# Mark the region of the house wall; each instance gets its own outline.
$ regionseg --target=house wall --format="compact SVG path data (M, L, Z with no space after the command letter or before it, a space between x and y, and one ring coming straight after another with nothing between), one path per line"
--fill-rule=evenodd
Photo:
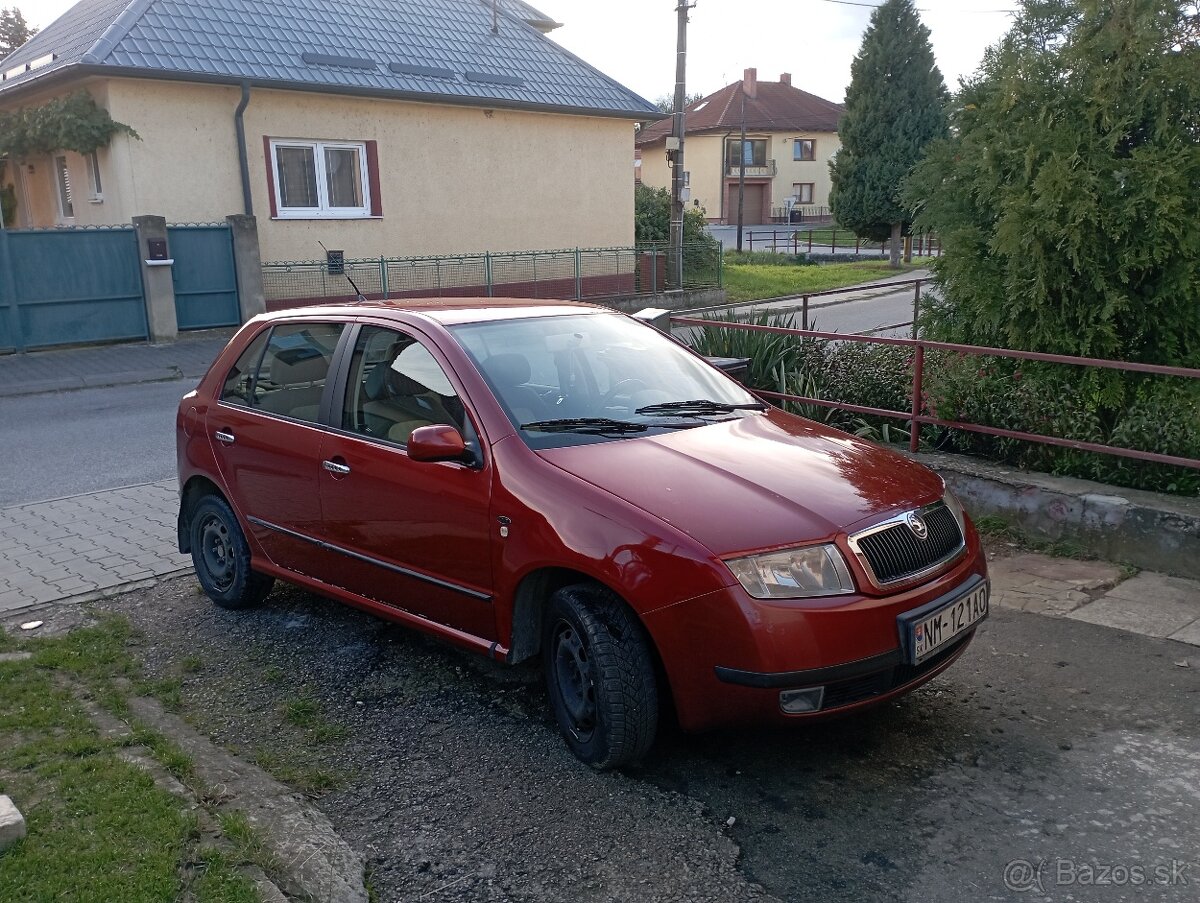
M721 136L701 136L687 137L685 144L685 170L690 173L691 205L695 206L697 201L705 211L706 218L712 221L720 220L721 213L721 196L722 172ZM671 168L667 165L665 145L660 143L643 149L642 177L643 183L651 187L665 187L669 189L671 185Z
M797 132L758 133L747 131L747 140L768 139L767 158L776 160L777 174L771 184L770 208L782 208L793 193L793 183L811 182L814 186L811 206L828 207L832 183L828 164L841 146L836 133ZM735 222L736 210L725 210L722 205L722 195L727 189L728 182L725 177L723 148L727 137L737 139L739 135L712 134L687 137L685 144L685 168L689 172L693 201L698 200L712 222ZM643 147L642 181L652 187L671 187L671 171L666 162L664 144ZM815 139L815 161L793 161L793 140L798 139Z
M633 240L633 200L628 179L634 128L628 121L255 89L245 117L254 211L259 220L262 255L265 261L321 258L319 240L354 257L427 255L481 251L630 245ZM171 221L212 221L243 209L233 114L241 95L237 88L114 78L107 89L111 116L136 128L142 140L118 136L105 156L117 190L106 192L106 222L127 222L132 216L156 212ZM263 136L279 138L378 141L382 218L351 220L272 220Z
M837 133L793 132L772 134L769 155L777 160L779 170L773 185L772 207L782 207L786 198L793 194L793 183L809 182L814 184L813 204L805 206L828 207L832 183L829 162L841 147ZM794 139L815 139L815 160L803 162L793 160Z

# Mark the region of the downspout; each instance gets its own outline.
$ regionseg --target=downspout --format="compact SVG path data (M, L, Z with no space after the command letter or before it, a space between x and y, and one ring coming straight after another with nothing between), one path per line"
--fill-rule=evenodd
M243 115L250 101L250 89L248 81L242 81L241 86L241 100L235 112L235 125L237 138L240 170L243 197L244 213L249 216L253 216L253 206L247 148Z

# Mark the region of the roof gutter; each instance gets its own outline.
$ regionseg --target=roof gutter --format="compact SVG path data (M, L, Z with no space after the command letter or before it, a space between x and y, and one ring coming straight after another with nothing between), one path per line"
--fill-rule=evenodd
M244 212L247 216L253 216L253 206L245 128L243 115L251 99L250 84L244 80L241 84L241 100L235 111L234 115L238 149L238 154L243 198Z

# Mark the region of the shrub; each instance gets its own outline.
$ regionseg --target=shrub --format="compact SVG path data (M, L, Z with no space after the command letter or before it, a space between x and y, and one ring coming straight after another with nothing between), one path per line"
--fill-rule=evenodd
M725 264L753 264L769 266L812 266L816 263L803 254L785 254L770 252L765 252L726 250L724 254Z

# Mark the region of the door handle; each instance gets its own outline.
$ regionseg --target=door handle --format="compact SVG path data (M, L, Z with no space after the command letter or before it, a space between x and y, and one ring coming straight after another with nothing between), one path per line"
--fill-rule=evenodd
M218 441L228 445L235 443L235 435L227 431L218 430L213 434Z
M351 473L351 468L347 465L338 463L330 460L325 460L322 465L328 472L338 475L347 475Z

